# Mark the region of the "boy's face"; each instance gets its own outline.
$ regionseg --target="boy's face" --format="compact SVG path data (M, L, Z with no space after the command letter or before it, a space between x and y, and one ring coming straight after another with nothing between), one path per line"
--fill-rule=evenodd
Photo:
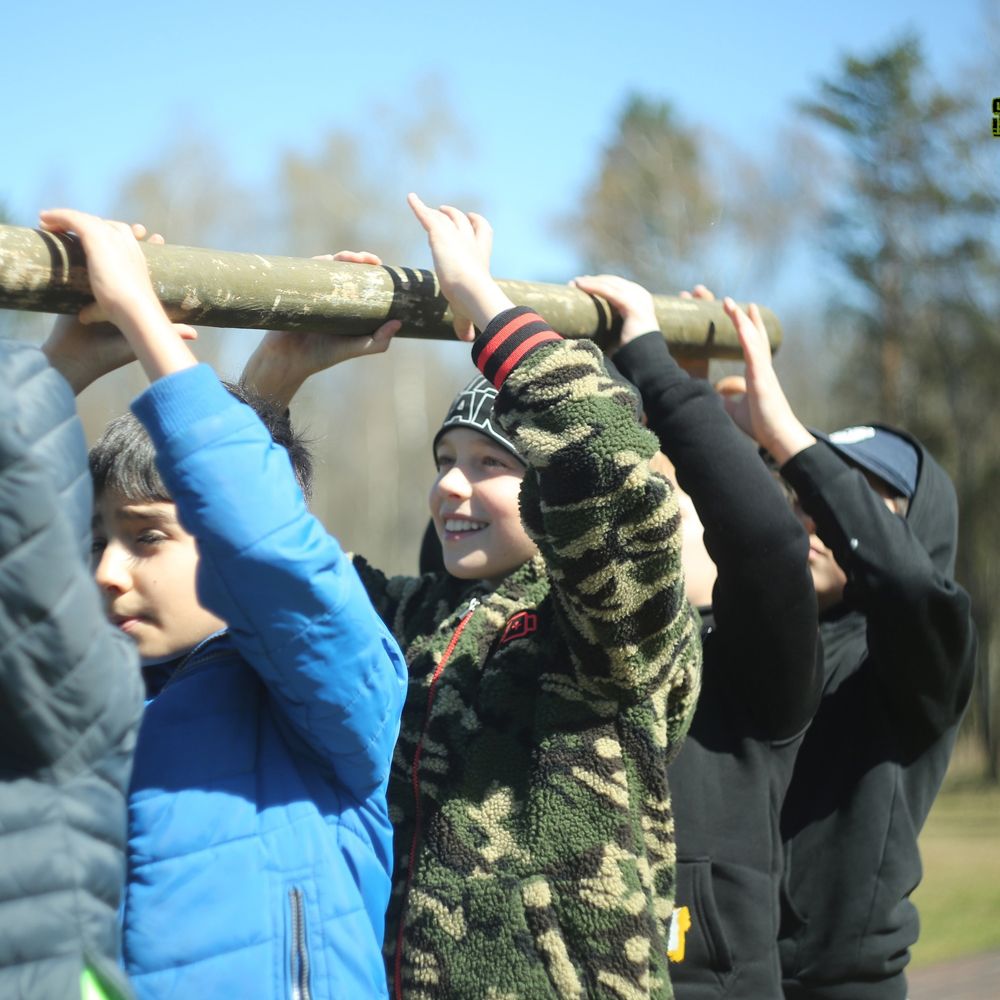
M195 539L179 525L174 503L132 503L110 490L99 497L95 504L93 563L95 579L104 596L107 618L135 641L143 664L165 661L188 652L209 635L226 627L224 622L199 605L195 585L198 556Z
M834 557L832 550L819 538L815 522L801 507L796 496L793 502L793 510L809 534L810 543L809 564L814 583L820 614L842 602L847 579L846 575ZM889 487L878 477L866 470L861 469L873 490L879 495L890 511L904 516L903 510Z
M846 575L835 559L832 551L818 536L815 523L809 514L804 511L796 497L792 505L794 512L809 535L810 547L808 557L808 561L816 592L818 609L821 614L827 610L834 607L842 601L847 579Z
M449 573L463 579L485 579L496 586L511 572L537 553L537 548L525 531L520 519L518 498L525 468L511 453L482 434L467 428L452 428L440 438L435 449L439 472L429 496L430 510L442 545L445 565Z

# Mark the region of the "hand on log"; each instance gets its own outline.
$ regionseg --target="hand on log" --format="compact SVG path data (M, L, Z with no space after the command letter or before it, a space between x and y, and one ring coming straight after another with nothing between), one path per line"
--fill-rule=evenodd
M267 332L245 366L241 379L282 412L287 409L292 399L304 382L312 375L353 358L382 353L388 349L393 336L403 326L400 320L389 320L368 336L350 336L313 332L271 330ZM382 262L377 255L367 252L341 251L335 254L316 255L313 259L381 266Z
M815 439L796 417L785 395L773 366L770 346L760 311L754 303L749 306L749 316L729 297L722 301L727 313L736 327L744 353L746 365L744 378L732 377L720 381L716 388L723 397L725 408L737 425L768 451L779 464L783 465L796 454L815 443Z
M77 315L62 315L57 318L50 334L42 348L50 363L69 383L75 395L103 376L136 360L135 353L120 330L112 322L86 321L82 318L88 309L93 308L88 306ZM129 227L136 241L162 245L166 242L161 235L154 233L146 238L147 228L139 222ZM174 324L175 329L184 340L196 340L198 335L194 328L185 324Z
M617 343L612 343L608 349L609 356L638 337L653 331L659 333L660 329L651 294L642 286L619 276L605 274L596 276L579 276L568 283L591 295L600 296L607 300L621 321L621 329Z
M451 206L441 206L440 210L430 209L415 193L407 196L409 204L427 233L439 284L455 315L455 328L458 339L469 342L475 339L474 326L483 331L492 318L514 305L499 288L489 272L492 243L492 229L486 219L477 213L466 214Z
M103 219L77 210L61 208L42 211L40 217L43 229L58 234L73 232L78 238L84 252L94 301L80 310L79 319L83 326L95 322L110 322L122 332L151 381L196 365L197 360L169 319L153 289L145 259L133 228L121 222Z

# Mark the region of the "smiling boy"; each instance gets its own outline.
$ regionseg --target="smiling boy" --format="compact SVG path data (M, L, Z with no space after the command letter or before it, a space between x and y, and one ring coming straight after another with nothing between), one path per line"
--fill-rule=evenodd
M429 496L432 522L445 549L450 574L467 579L485 579L496 588L509 571L537 555L538 548L525 532L520 516L518 501L525 464L506 437L499 433L490 418L496 389L480 375L467 385L453 402L432 444L439 474Z
M96 573L111 619L137 642L151 699L141 725L129 795L128 883L124 917L124 959L139 998L327 998L386 995L380 950L390 879L392 839L384 793L406 680L399 648L377 617L348 558L306 508L309 462L285 418L238 386L228 392L209 367L197 363L155 298L141 252L129 227L67 210L42 213L46 229L76 232L83 244L96 303L81 314L83 320L108 319L122 332L153 384L107 431L90 456L97 498Z
M665 952L674 891L674 835L665 768L679 748L697 700L701 649L679 562L681 525L674 491L649 465L657 442L637 421L637 400L629 388L609 376L599 349L587 341L565 341L529 309L515 308L488 274L490 231L485 219L447 207L434 212L411 194L410 203L429 236L437 277L456 314L479 331L471 353L481 374L458 395L433 443L438 475L430 493L430 510L442 544L445 572L389 579L356 556L355 565L375 605L407 653L409 685L388 791L395 832L395 882L386 920L386 962L395 997L443 1000L514 996L527 1000L672 996ZM282 407L308 374L340 359L301 350L294 333L266 338L244 376Z

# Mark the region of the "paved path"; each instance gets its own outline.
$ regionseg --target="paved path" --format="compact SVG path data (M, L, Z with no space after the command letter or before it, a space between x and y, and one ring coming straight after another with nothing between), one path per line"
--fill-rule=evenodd
M1000 950L957 960L917 971L908 975L909 991L909 1000L1000 1000Z

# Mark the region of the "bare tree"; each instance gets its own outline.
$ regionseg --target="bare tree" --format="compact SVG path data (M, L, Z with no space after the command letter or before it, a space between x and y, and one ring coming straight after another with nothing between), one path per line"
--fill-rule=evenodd
M169 137L155 160L126 178L109 214L162 233L168 243L308 255L344 249L370 249L389 263L411 264L427 251L424 235L405 204L406 191L415 188L431 196L444 194L443 167L452 158L468 155L469 141L440 81L431 76L410 88L405 106L375 105L362 128L334 130L319 139L314 152L286 151L278 157L273 181L252 191L237 181L223 150L205 136L186 129L182 137ZM431 441L455 392L474 375L467 345L400 340L383 356L356 360L315 378L293 403L293 418L312 437L317 469L314 510L348 549L361 552L388 573L415 573L420 543L428 516L427 492L434 475ZM80 396L79 409L90 441L147 386L136 364L103 378ZM260 336L252 332L202 329L193 350L224 376L237 378ZM33 313L0 313L3 334L42 340L47 330L46 319ZM451 191L447 200L474 206L467 193Z

